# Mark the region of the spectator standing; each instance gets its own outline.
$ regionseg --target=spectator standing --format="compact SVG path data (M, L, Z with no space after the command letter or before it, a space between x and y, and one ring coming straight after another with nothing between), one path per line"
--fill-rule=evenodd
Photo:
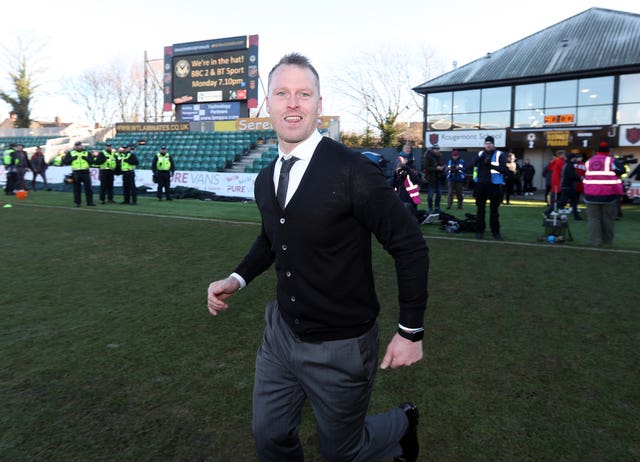
M413 165L409 156L406 152L401 151L397 159L397 167L394 173L393 180L393 187L403 204L415 218L419 221L417 206L421 203L419 187L420 177Z
M617 218L619 219L623 218L622 205L624 197L624 181L628 176L629 170L630 170L628 165L621 156L614 156L614 170L616 174L621 180L623 183L623 192L620 196L618 203L618 207Z
M440 204L441 202L441 184L445 168L440 152L440 148L438 144L434 144L431 150L428 150L424 157L422 166L427 184L427 190L428 212L429 214L441 212Z
M507 174L505 176L505 189L504 187L505 194L506 204L510 206L510 200L511 196L515 193L516 189L516 184L517 178L519 174L518 170L518 166L516 162L516 157L514 153L509 153L507 157L507 161L506 165L508 170Z
M412 151L412 147L409 142L405 142L402 147L392 165L393 171L395 173L401 162L400 157L406 158L408 163L409 163L413 166L415 161Z
M504 176L508 171L506 166L507 156L502 152L496 149L494 143L494 138L491 136L486 136L484 144L484 150L480 151L474 160L473 166L476 170L476 181L475 192L477 212L477 220L476 238L481 239L483 238L486 225L486 203L488 199L490 203L490 229L495 240L502 241L499 218L499 207L501 203L502 195L502 190L504 183Z
M575 155L574 160L575 160L574 164L577 175L579 179L576 184L576 201L579 205L584 189L583 180L586 173L586 164L584 161L584 155L581 153Z
M532 164L531 166L530 159L526 158L522 167L523 186L524 196L533 196L534 192L533 181L535 174L535 169Z
M515 193L519 196L523 195L523 191L522 170L522 165L520 159L516 156L515 155L515 160L517 168L516 167L515 184Z
M376 416L367 416L378 360L379 327L376 320L380 309L375 292L372 267L371 238L373 233L395 260L400 310L398 331L391 341L380 365L382 369L409 366L422 358L423 317L427 298L428 248L416 222L408 214L378 168L367 158L318 133L316 119L323 109L318 74L306 58L298 54L291 54L284 57L269 73L266 105L278 138L279 157L258 174L255 183L255 197L262 219L261 230L249 252L230 277L210 283L208 290L208 309L213 316L228 308L226 300L274 264L277 275L276 301L268 304L263 342L257 353L253 401L253 429L259 461L304 461L304 453L298 434L301 411L306 400L310 401L316 419L319 447L325 461L372 461L396 456L398 461L416 461L418 457L418 408L409 402Z
M77 208L81 206L81 194L82 186L84 186L85 197L87 206L94 206L92 185L90 173L90 168L92 159L88 151L83 147L82 142L79 141L74 144L74 148L66 155L63 161L63 165L71 165L73 181L73 186L74 202Z
M546 216L549 216L553 209L561 210L569 203L571 207L574 218L577 222L582 220L579 214L578 208L576 186L580 179L575 168L574 159L574 155L568 152L565 155L566 158L561 173L561 190L559 198L556 205L550 207L545 213Z
M49 189L47 180L46 175L46 171L48 167L44 154L40 146L37 146L35 152L31 157L29 161L30 168L33 174L31 185L33 191L36 191L36 179L38 175L42 177L44 184L45 189L48 191Z
M457 205L458 209L463 209L463 189L465 178L465 165L464 161L460 156L458 150L453 150L451 154L451 158L447 163L446 169L447 191L447 209L451 209L453 204L454 194L457 200Z
M172 156L166 150L166 146L161 146L160 151L156 155L152 163L152 171L157 181L157 196L158 200L162 200L163 191L167 201L171 201L172 199L170 193L170 182L175 170L175 165Z
M549 205L551 201L550 202L551 190L551 179L552 173L551 175L550 165L552 160L545 165L543 169L542 174L544 182L545 190L545 194L544 196L546 204ZM555 154L554 157L555 159Z
M549 206L547 214L555 208L557 202L560 198L561 191L562 171L565 161L565 150L559 150L554 154L554 158L549 162L548 168L550 179L550 185L548 202Z
M584 186L584 199L586 206L590 241L593 246L612 245L614 238L614 227L617 214L619 197L623 194L623 187L622 182L615 172L614 161L607 142L604 141L600 143L598 152L586 162L586 171L583 182Z

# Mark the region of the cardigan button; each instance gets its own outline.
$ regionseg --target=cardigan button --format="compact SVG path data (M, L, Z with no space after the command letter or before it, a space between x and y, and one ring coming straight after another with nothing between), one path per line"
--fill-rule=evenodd
M280 224L285 224L286 221L285 218L281 218L280 220Z
M295 302L296 301L296 297L295 296L291 296L290 299L291 302Z
M283 251L286 251L288 247L287 246L286 244L283 244L281 247Z
M291 271L286 271L286 273L285 274L287 278L291 278L292 274Z

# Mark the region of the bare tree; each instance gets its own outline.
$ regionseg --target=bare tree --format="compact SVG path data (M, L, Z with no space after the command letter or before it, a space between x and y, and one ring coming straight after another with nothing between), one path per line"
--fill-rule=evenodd
M411 89L426 80L430 74L433 67L433 53L424 47L421 51L413 54L406 50L394 50L380 49L374 52L367 52L355 56L350 63L342 67L333 80L333 90L345 97L350 104L347 110L369 127L379 130L381 145L389 147L397 145L398 139L397 122L404 117L408 120L422 111L422 98Z
M66 94L73 103L83 108L85 116L92 121L98 126L106 126L111 125L115 117L116 110L113 103L114 99L113 89L109 83L109 77L105 71L100 69L91 69L83 72L67 81L64 86Z
M116 122L135 122L142 121L144 117L144 73L142 64L129 66L115 62L108 67L88 70L76 77L69 80L65 86L67 96L76 104L84 108L85 115L98 126L109 126ZM154 86L152 92L162 92L161 88ZM156 94L154 102L159 103L160 99Z
M118 117L120 121L138 122L143 119L142 114L144 102L144 86L143 67L140 65L134 65L128 70L114 65L111 69L111 77L118 110Z

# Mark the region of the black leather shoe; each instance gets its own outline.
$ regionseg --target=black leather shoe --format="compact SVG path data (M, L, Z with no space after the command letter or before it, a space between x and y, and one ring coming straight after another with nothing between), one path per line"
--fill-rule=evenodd
M406 431L400 442L402 449L402 455L394 458L394 462L413 462L417 461L419 450L419 444L418 440L417 429L419 418L419 414L417 406L411 402L406 402L399 406L406 414L408 421L408 426Z

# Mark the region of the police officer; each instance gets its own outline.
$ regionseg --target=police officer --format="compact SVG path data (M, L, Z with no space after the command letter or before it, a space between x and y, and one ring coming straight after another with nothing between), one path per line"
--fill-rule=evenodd
M14 190L16 189L18 181L17 178L18 178L17 169L15 163L16 159L14 154L15 152L15 144L11 143L8 149L5 150L3 156L3 163L5 167L6 175L6 182L4 190L6 195L15 195Z
M25 176L26 172L29 167L29 162L28 157L24 149L24 145L18 142L15 146L15 150L12 155L14 160L13 164L15 167L17 175L16 184L16 189L23 190L27 189L25 181Z
M112 148L111 144L107 143L104 150L99 153L96 162L99 167L99 172L100 188L99 192L101 204L105 204L105 199L110 203L114 203L113 197L114 189L114 178L117 162L116 152Z
M63 163L65 165L71 165L72 170L74 201L77 207L81 207L81 184L83 184L85 193L87 206L95 206L93 199L93 193L90 172L90 167L93 161L89 152L83 147L82 142L79 141L74 144L74 148L66 154Z
M123 178L123 193L124 199L121 204L133 205L137 205L137 192L135 182L135 169L139 162L136 156L131 151L131 146L125 145L122 152L118 156L118 160Z
M157 194L158 200L162 200L163 189L167 201L172 200L170 194L170 182L175 170L175 165L171 156L170 153L166 152L166 146L161 146L160 151L156 155L152 163L152 171L157 180Z

